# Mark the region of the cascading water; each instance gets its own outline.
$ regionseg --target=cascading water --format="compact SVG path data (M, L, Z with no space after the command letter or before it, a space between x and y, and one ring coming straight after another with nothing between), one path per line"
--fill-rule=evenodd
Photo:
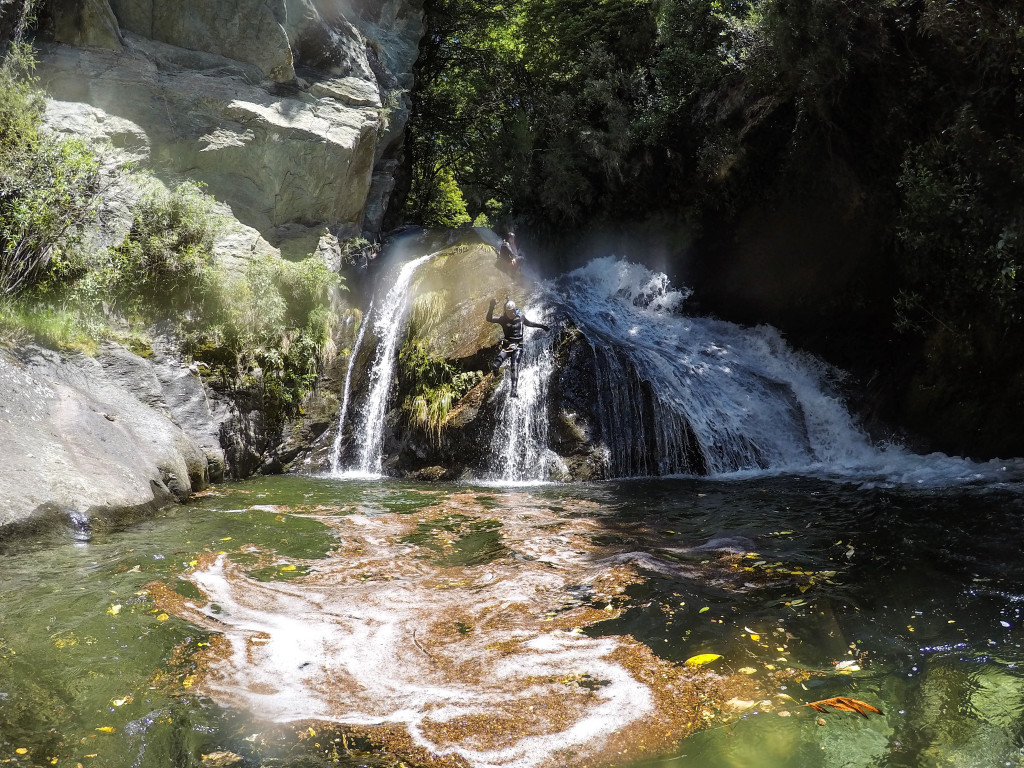
M832 373L817 359L792 351L772 327L746 328L709 318L686 317L680 312L689 292L673 289L666 276L612 257L600 259L539 288L531 309L549 322L557 306L582 333L592 351L596 393L592 407L605 451L607 477L629 477L680 474L720 474L748 470L793 470L825 465L861 464L877 454L826 382ZM555 369L554 334L528 333L517 399L504 397L492 441L489 479L505 482L546 480L558 458L548 447L548 383ZM508 385L503 382L497 393L507 395Z
M510 376L505 376L497 391L498 396L502 400L490 448L489 480L507 483L539 480L549 476L548 465L558 457L548 448L548 422L547 415L548 385L554 371L554 354L550 335L529 327L525 329L526 340L521 362L516 398L510 397ZM548 323L547 312L542 305L525 313L534 322Z
M559 279L549 291L562 299L566 313L592 346L599 394L595 404L608 453L609 475L618 477L694 473L719 474L751 469L791 469L844 461L860 461L873 450L840 401L824 386L828 372L822 363L790 349L772 327L746 328L709 318L685 317L680 311L689 293L671 288L667 277L635 264L604 257Z
M341 471L341 454L350 396L352 374L373 310L374 301L372 299L361 321L355 342L348 363L341 401L339 421L330 457L331 475L338 475Z
M374 319L374 330L379 340L376 355L369 373L369 393L364 406L362 423L358 433L361 443L359 463L356 469L360 475L379 475L382 471L382 450L387 402L393 378L399 342L408 308L408 291L413 276L417 269L437 253L431 253L403 264Z

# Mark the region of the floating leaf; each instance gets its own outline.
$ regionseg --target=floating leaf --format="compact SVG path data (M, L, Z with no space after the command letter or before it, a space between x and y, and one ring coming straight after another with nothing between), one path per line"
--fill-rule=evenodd
M739 674L751 675L756 673L756 669L751 667L743 667L738 670Z
M757 642L760 640L760 636L757 634L750 634L750 637L752 641Z
M863 717L867 718L869 713L884 714L881 710L863 701L851 698L841 696L808 703L805 705L823 713L827 712L826 707L831 707L837 710L844 711L854 712L859 714Z
M169 619L169 615L165 613L160 613L157 617L158 621L162 621L160 622L166 621Z
M684 663L688 666L702 666L710 663L722 657L721 654L707 653L705 654L701 654L688 658Z
M106 733L113 733L115 730L115 728L110 726L103 726L95 729L95 730Z
M23 747L22 748L18 748L14 751L19 755L23 755L28 753L28 749Z
M705 606L698 611L698 613L704 613L709 611L711 607Z
M120 612L122 608L122 604L116 603L107 608L107 613L116 617Z
M283 571L294 571L296 570L296 566L292 564L288 564L281 567L282 572Z

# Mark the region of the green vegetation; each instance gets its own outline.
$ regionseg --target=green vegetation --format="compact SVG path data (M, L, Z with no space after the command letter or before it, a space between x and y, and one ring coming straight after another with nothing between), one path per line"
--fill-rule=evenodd
M287 417L295 415L329 359L335 354L331 335L337 320L331 308L331 291L342 286L340 278L314 257L295 263L269 258L253 258L242 275L230 275L217 264L215 242L222 223L214 210L215 201L197 184L186 181L170 191L153 179L123 169L114 176L119 187L139 186L143 191L132 207L133 221L122 242L111 249L91 247L81 238L97 207L102 186L98 156L79 142L54 136L42 129L43 100L31 77L32 51L17 43L0 66L0 341L11 343L33 341L54 347L93 353L102 339L117 338L133 348L148 349L147 330L158 322L175 333L192 359L204 366L211 382L263 412L270 430L280 429Z
M398 361L400 390L406 393L403 405L412 426L420 430L435 441L439 439L452 407L483 378L480 371L460 371L445 360L431 355L425 342L421 340L411 340L400 349Z
M40 129L44 100L36 89L32 74L34 63L30 49L24 44L14 43L0 64L0 250L0 299L9 299L35 288L63 280L82 269L75 250L85 225L93 219L99 191L98 161L82 142L53 136Z

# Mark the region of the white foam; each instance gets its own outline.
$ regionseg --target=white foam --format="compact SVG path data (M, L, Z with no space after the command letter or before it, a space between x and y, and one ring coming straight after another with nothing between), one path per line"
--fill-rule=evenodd
M275 722L322 720L358 726L402 725L414 744L436 755L458 756L475 768L532 768L551 765L552 754L569 748L586 755L599 750L606 737L652 711L652 691L612 657L622 644L617 638L596 639L544 625L542 617L562 608L570 594L567 588L608 574L612 563L595 563L582 556L582 540L593 528L587 521L567 521L537 510L523 510L502 533L515 538L515 548L545 562L509 558L474 568L443 568L409 555L409 545L399 541L417 522L404 515L356 516L333 519L342 543L337 554L316 562L315 573L287 582L257 582L223 556L189 577L209 599L194 618L221 632L231 645L230 655L215 663L201 686L211 696ZM468 717L498 719L537 700L537 723L499 744L438 736L438 726ZM593 691L571 690L556 681L576 675L602 681ZM557 712L541 708L540 699L559 701ZM470 628L465 634L451 630L456 621ZM553 539L551 528L556 521L563 527ZM579 553L565 557L565 548L575 546Z

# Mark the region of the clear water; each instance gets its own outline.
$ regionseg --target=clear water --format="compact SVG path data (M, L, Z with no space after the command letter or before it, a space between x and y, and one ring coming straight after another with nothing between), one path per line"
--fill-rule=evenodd
M283 477L221 487L214 495L142 520L60 529L3 543L0 576L0 761L15 766L201 766L204 756L228 750L249 766L419 766L429 762L415 745L443 743L424 718L445 708L461 711L443 742L454 765L617 765L702 768L1024 766L1024 574L1021 484L1008 480L939 482L951 464L921 458L931 483L763 475L720 480L677 478L574 486L478 487ZM616 730L649 720L643 682L611 653L612 645L627 646L667 673L698 653L720 654L708 672L754 686L730 703L708 701L696 732L663 734L653 748L625 762L605 749ZM494 683L498 668L487 661L493 633L518 633L526 650L510 658L525 668L543 662L550 685L580 706L546 729L554 738L508 733L503 754L457 733L471 707L516 709L523 691ZM816 713L802 703L843 695L869 702L885 713L865 719L848 712ZM364 737L368 727L385 721L407 738L381 747ZM293 649L294 671L265 675L277 645ZM267 630L267 638L232 658L222 643ZM307 670L304 653L334 676L329 685ZM533 600L539 615L512 610ZM566 628L587 611L581 632ZM608 579L620 581L621 592L606 590ZM448 621L450 638L432 632Z

